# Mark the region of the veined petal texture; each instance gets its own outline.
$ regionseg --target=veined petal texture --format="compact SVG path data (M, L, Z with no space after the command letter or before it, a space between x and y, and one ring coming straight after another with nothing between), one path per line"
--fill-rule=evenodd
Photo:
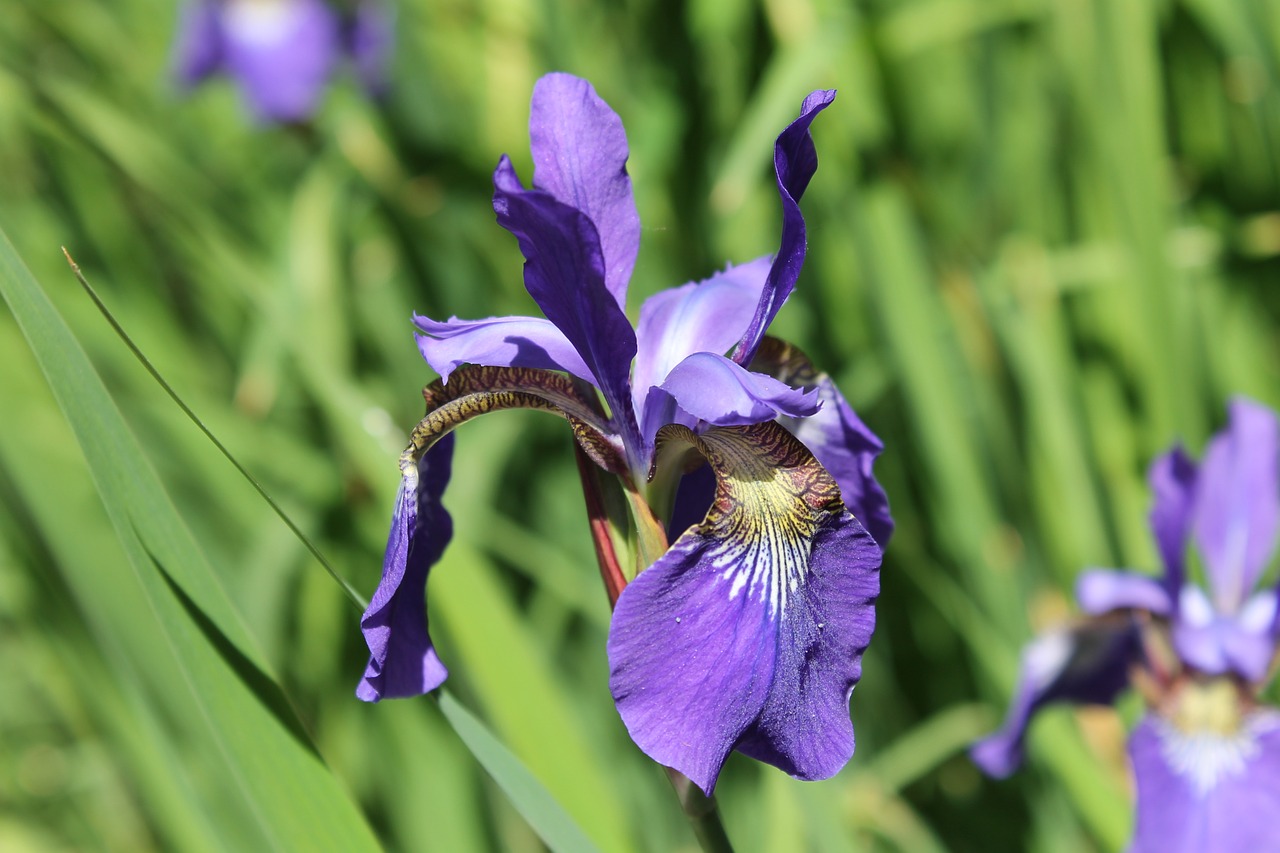
M1280 850L1280 755L1280 716L1268 708L1250 714L1237 731L1187 731L1154 714L1146 717L1131 736L1129 748L1137 787L1136 828L1131 853L1202 853L1206 851L1251 851Z
M610 685L620 713L635 742L655 760L679 770L709 794L729 751L737 748L803 779L829 778L847 762L855 746L848 701L875 624L874 602L879 590L880 548L840 501L838 485L805 448L776 422L710 430L699 436L680 426L665 427L658 440L687 442L706 457L717 478L716 498L702 523L684 532L665 555L624 588L616 607L609 638Z
M599 97L591 83L566 73L551 73L541 78L534 88L530 121L531 151L534 163L533 186L586 215L596 228L603 260L605 285L620 307L625 309L626 291L639 248L640 224L626 167L629 151L624 127L618 115Z
M775 338L765 336L751 367L795 387L814 391L822 408L805 419L784 418L782 422L814 455L840 486L843 500L847 507L864 525L882 548L886 548L894 528L887 497L873 473L874 462L883 450L883 443L860 419L831 379L824 373L819 373L808 358L799 348Z

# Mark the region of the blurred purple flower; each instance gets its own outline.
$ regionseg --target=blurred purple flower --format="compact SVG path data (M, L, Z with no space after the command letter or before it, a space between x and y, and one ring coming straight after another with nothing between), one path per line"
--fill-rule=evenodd
M291 122L304 120L314 113L334 68L345 53L351 59L364 89L374 96L386 86L386 64L392 42L391 10L380 0L358 0L352 14L344 16L323 0L196 0L183 8L175 48L175 73L180 83L187 89L222 71L236 80L253 115L262 122Z
M363 622L373 654L358 694L367 700L433 690L445 677L426 638L422 586L447 533L443 528L422 532L440 491L424 506L419 461L432 466L434 437L478 413L515 406L543 408L566 416L587 455L629 484L646 483L669 449L696 451L708 464L681 479L672 500L681 519L668 524L672 547L620 592L608 641L612 695L633 739L651 757L682 772L709 793L729 752L736 749L808 780L831 776L847 762L855 745L847 706L873 627L881 549L893 529L886 499L871 470L881 446L828 379L795 350L764 333L795 286L805 254L805 225L797 203L818 166L809 123L834 100L834 91L814 91L776 142L774 164L784 220L779 252L653 296L642 305L634 328L625 313L626 292L639 247L640 227L626 165L629 151L621 121L587 82L563 73L541 78L533 94L530 130L534 167L532 187L524 187L505 155L495 171L493 204L499 223L516 237L525 259L525 285L545 316L441 321L415 315L420 351L443 379L426 390L428 411L401 463L406 475L379 591ZM415 627L385 632L391 608ZM596 388L608 411L581 391Z
M1091 570L1079 578L1077 600L1091 618L1074 629L1040 637L1024 652L1022 677L1003 729L974 745L972 757L989 775L1008 776L1021 761L1023 737L1032 714L1051 701L1109 704L1131 681L1144 694L1150 710L1130 739L1129 747L1138 788L1134 851L1243 851L1280 849L1280 825L1272 816L1280 811L1280 712L1260 704L1257 697L1268 678L1280 639L1276 588L1256 589L1275 548L1280 515L1280 424L1271 409L1241 398L1229 405L1229 426L1210 441L1200 466L1177 447L1155 461L1148 476L1156 498L1149 518L1166 571L1161 579L1121 571ZM1188 577L1186 550L1189 539L1197 544L1209 592Z

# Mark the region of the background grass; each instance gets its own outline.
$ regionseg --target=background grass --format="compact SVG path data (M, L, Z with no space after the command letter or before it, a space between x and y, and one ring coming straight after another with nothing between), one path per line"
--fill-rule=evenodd
M557 68L588 77L626 122L644 234L630 301L776 249L779 217L769 166L772 140L813 87L838 87L839 99L814 125L821 167L804 201L811 251L798 291L773 327L829 370L888 448L878 468L899 525L884 566L878 630L853 701L859 754L835 780L809 785L735 757L719 791L730 834L742 850L1115 850L1126 842L1130 817L1122 713L1055 710L1033 729L1027 770L1003 784L984 780L962 755L966 742L997 722L1013 683L1018 648L1035 629L1069 616L1072 578L1085 566L1155 567L1146 521L1145 464L1176 439L1198 450L1236 392L1280 405L1276 326L1280 302L1280 7L1260 0L803 0L656 2L406 2L400 5L392 93L370 105L344 77L307 128L254 128L225 80L180 98L166 74L176 9L161 0L10 0L0 31L0 223L90 358L192 535L191 556L223 590L256 671L277 687L325 767L314 783L359 811L388 850L539 849L538 838L428 700L363 705L352 696L365 656L353 607L284 527L153 384L78 290L58 250L65 244L154 363L360 590L375 588L397 476L395 462L431 375L414 348L408 317L531 313L515 242L492 221L489 174L503 151L528 175L527 104L535 78ZM178 701L172 661L208 659L208 632L169 649L149 634L153 618L200 626L181 589L126 583L146 555L176 573L188 559L125 533L96 488L88 460L8 309L0 326L0 849L231 850L300 844L281 812L306 814L294 764L250 767L208 737L185 704L217 692L226 655ZM466 426L448 499L458 538L431 581L432 626L457 696L509 746L598 846L659 852L693 845L661 774L631 746L608 697L604 641L609 612L596 575L567 432L551 418L511 412ZM283 790L256 825L245 818L268 782Z

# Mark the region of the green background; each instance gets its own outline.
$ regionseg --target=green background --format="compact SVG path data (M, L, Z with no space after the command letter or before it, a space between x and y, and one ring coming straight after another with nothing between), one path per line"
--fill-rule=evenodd
M363 705L352 694L365 660L356 609L289 531L138 365L77 286L58 248L65 245L136 341L189 404L364 595L376 586L405 435L421 413L420 387L433 377L414 347L409 316L533 314L514 240L492 221L489 175L504 151L528 177L527 108L534 80L553 69L588 77L626 123L643 236L629 302L777 249L780 214L770 168L773 139L814 87L840 90L814 128L821 166L803 201L811 249L798 289L773 327L830 372L887 448L877 467L898 524L884 563L878 629L852 703L859 751L834 780L805 784L735 755L718 789L728 832L741 850L1116 850L1127 841L1131 817L1123 732L1141 708L1048 711L1032 730L1027 768L1007 782L985 781L963 755L967 742L997 724L1013 685L1019 647L1037 630L1071 617L1071 582L1085 566L1155 567L1143 470L1154 455L1179 439L1197 453L1234 393L1280 404L1276 324L1280 301L1280 4L1258 0L806 0L655 2L405 2L399 8L390 96L373 105L343 72L307 127L254 127L226 78L181 97L168 75L176 7L158 0L8 0L0 24L0 224L89 357L85 361L7 247L0 255L7 308L0 311L0 848L7 850L540 850L540 838L430 699ZM598 580L567 429L540 414L506 413L465 426L447 499L458 537L431 580L432 627L455 694L512 750L568 815L537 832L583 833L604 850L664 851L695 846L661 772L632 747L607 694L607 602Z

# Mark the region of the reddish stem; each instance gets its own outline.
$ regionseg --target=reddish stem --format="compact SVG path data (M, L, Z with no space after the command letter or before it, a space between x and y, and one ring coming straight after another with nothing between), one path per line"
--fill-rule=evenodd
M575 455L583 488L589 524L600 571L612 609L627 582L616 553L610 533L611 528L599 489L598 471L595 465L575 443Z

